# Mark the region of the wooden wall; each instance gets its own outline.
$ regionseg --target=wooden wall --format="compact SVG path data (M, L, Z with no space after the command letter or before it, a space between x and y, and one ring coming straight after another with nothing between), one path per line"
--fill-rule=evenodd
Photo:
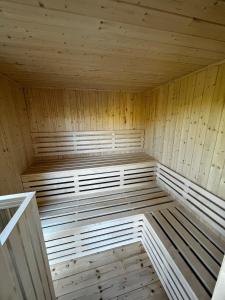
M67 131L92 130L134 129L143 129L145 125L145 121L143 117L143 105L144 99L140 99L139 94L134 93L120 92L87 91L69 90L60 89L56 90L52 89L25 89L25 94L30 120L30 124L31 132L44 132Z
M147 145L147 151L164 164L225 199L225 92L225 64L219 65L211 66L203 70L161 86L151 92L144 93L143 97L146 101L147 119L146 117Z
M20 175L31 161L32 154L31 149L31 144L27 112L22 88L15 83L9 80L5 76L0 76L0 195L19 192L23 191Z
M44 132L90 130L131 129L146 129L146 151L166 165L216 194L225 198L225 105L225 64L218 64L160 86L152 91L147 91L141 94L125 92L83 91L65 89L40 89L28 88L24 90L28 112L31 132Z

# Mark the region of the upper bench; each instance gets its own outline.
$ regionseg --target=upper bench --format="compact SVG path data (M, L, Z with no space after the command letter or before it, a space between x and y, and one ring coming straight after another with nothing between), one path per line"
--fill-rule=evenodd
M37 200L48 202L64 197L69 197L83 193L94 193L100 191L107 191L119 189L122 187L143 187L147 185L152 181L155 180L155 161L149 156L143 153L135 153L131 154L117 154L92 157L81 157L70 159L66 159L37 162L30 166L21 177L25 191L31 191L35 190L37 193Z
M35 190L37 193L37 199L45 201L54 200L66 196L72 196L78 193L117 189L121 187L136 186L143 186L155 179L155 163L153 159L144 153L144 130L129 129L131 130L97 131L63 132L46 133L32 133L34 153L37 160L22 175L22 180L25 191Z

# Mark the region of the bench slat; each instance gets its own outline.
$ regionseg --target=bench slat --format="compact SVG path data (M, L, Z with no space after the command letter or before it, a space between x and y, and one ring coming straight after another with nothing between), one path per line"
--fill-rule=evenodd
M223 253L209 240L209 236L207 234L207 237L201 232L199 227L200 226L196 227L190 222L190 215L189 213L188 218L183 217L185 216L176 208L173 208L169 209L173 214L179 221L195 238L195 239L199 241L203 247L207 250L216 261L220 264L223 258Z
M48 133L31 133L32 140L35 156L39 157L64 155L81 153L83 154L88 153L119 152L139 151L139 152L143 151L144 145L144 130L139 130L131 129L133 130L101 131L66 132Z
M174 246L171 241L158 224L152 214L146 214L145 217L147 221L145 223L151 233L166 259L175 273L177 278L180 282L181 287L183 287L187 292L191 300L192 299L210 299L208 294L187 264L183 257L178 250ZM166 275L170 276L171 272Z
M200 217L204 221L214 228L215 232L216 231L225 238L225 201L216 196L189 180L183 176L164 166L162 164L158 164L157 173L156 171L159 184L162 184L175 195L177 199L183 203L183 205L188 207Z
M190 266L196 274L202 281L202 282L208 290L212 293L215 285L215 280L209 272L205 267L196 257L185 243L179 236L165 217L164 219L161 214L159 212L155 212L154 215L158 222L159 222L163 229L166 233L173 241L177 248L182 254L188 262Z
M170 210L164 210L166 211L162 211L163 216L167 219L176 231L182 238L185 243L188 244L190 249L196 254L198 258L212 273L215 277L216 277L219 271L219 266L216 262L198 242L192 237L186 229L186 228L181 225L176 219L173 215Z

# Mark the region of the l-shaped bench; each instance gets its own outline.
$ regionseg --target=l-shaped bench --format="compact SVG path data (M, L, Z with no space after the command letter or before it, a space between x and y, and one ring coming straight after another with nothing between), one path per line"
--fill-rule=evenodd
M83 157L74 159L52 160L45 162L36 162L22 177L25 191L36 190L39 209L49 262L54 270L55 265L79 257L138 241L142 242L149 255L170 299L211 299L225 251L225 201L210 193L187 179L155 161L143 153L128 153L99 156L95 157Z

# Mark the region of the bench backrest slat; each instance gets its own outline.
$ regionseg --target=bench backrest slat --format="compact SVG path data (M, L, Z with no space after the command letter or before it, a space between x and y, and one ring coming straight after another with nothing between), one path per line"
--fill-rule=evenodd
M162 164L158 163L157 172L157 176L158 182L164 185L168 189L175 194L177 199L181 201L184 205L188 207L198 215L202 220L206 222L216 230L220 234L225 238L225 201L189 180L183 176L175 172Z
M114 131L84 131L76 132L32 133L32 139L35 156L39 157L42 156L73 155L74 154L88 154L115 153L138 152L143 152L144 148L144 130L118 130Z

